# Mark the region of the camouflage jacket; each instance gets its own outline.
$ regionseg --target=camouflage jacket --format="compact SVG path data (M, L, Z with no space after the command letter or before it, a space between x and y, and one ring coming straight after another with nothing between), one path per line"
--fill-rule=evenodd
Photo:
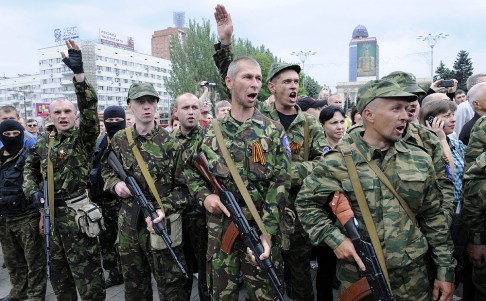
M296 104L297 116L286 131L288 141L292 147L291 166L290 172L291 178L291 186L298 188L302 185L302 181L313 168L314 164L312 161L318 160L323 154L323 148L326 146L324 134L322 127L314 116L304 113ZM232 46L224 47L219 43L215 45L216 53L212 56L224 82L229 65L233 59ZM257 101L256 106L262 114L273 120L281 122L275 104L266 105L262 102ZM304 125L307 120L309 128L309 159L305 163L304 156L305 152L304 145ZM295 195L291 195L292 202Z
M64 133L56 133L54 142L50 154L54 172L54 185L55 197L61 197L67 199L75 197L85 193L89 180L88 175L91 164L91 158L95 149L96 140L99 134L97 110L98 101L95 89L86 81L80 82L74 82L78 103L78 107L80 114L80 120L79 129L74 127ZM43 191L41 170L47 171L47 159L49 138L47 134L39 138L37 142L29 151L29 156L26 162L24 173L24 181L23 188L25 195L29 197L36 191Z
M197 170L193 167L192 162L193 159L200 147L202 140L202 129L199 125L194 128L185 136L180 130L172 131L171 136L175 138L178 153L176 162L175 181L175 189L173 190L180 192L180 198L186 198L187 207L185 212L189 214L193 213L198 214L204 213L204 209L190 192L188 186L187 186L194 174L198 175Z
M454 203L454 184L449 177L451 174L449 164L445 156L438 136L433 132L421 125L417 125L409 122L402 140L404 142L421 148L426 151L428 155L432 158L433 165L438 183L439 191L439 195L441 198L440 208L441 207L446 217L448 225L450 225L455 212ZM353 126L343 140L343 143L351 144L359 134L365 131L362 124Z
M272 235L278 234L279 230L280 212L286 201L290 184L288 173L288 157L281 141L284 136L283 127L264 116L256 109L252 117L240 125L228 113L220 122L220 126L225 143L238 171L242 178L257 209L261 214L266 230ZM214 175L222 186L233 193L241 208L245 211L246 205L232 177L218 145L214 129L211 124L207 125L201 147L208 160L210 172ZM200 177L195 177L189 187L196 193L199 203L203 202L207 195L212 193L207 183ZM265 162L254 162L253 147L256 143L262 146ZM228 219L224 215L223 222Z
M175 163L177 156L177 150L176 143L167 131L157 125L149 134L143 136L138 134L135 126L128 128L132 133L133 139L137 146L152 178L163 204L166 216L172 214L181 209L184 205L185 200L174 197L172 193L174 182ZM151 201L155 208L160 208L152 194L137 162L134 154L129 144L125 130L116 133L111 140L110 148L118 158L127 174L134 177L147 199ZM108 190L115 194L115 185L121 181L119 177L108 164L105 156L102 174L105 185L104 190ZM135 200L132 198L124 198L121 203L133 209Z
M469 242L473 244L482 245L486 245L486 222L485 218L486 210L486 123L486 116L482 116L475 124L471 132L469 143L466 147L465 154L464 195L463 220L468 231L469 235Z
M448 231L449 228L439 206L440 200L431 158L421 149L400 141L391 146L386 153L373 149L359 136L353 143L354 149L352 155L364 194L374 221L389 270L393 271L411 264L424 256L430 246L435 264L438 268L436 278L443 281L453 281L455 261L452 257L453 244ZM336 191L343 192L349 201L359 224L359 230L364 237L369 237L356 197L343 156L339 150L330 150L319 162L311 174L306 178L295 203L299 217L313 244L318 245L326 244L335 249L346 239L344 227L338 222L333 223L326 209L328 199ZM418 226L409 217L391 191L387 189L367 163L374 160L414 213L418 222ZM357 154L356 148L362 153L363 157Z

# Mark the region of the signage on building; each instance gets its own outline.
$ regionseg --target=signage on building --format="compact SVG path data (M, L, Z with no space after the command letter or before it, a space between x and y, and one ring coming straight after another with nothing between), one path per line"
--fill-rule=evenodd
M362 40L357 43L357 76L359 77L376 76L377 68L376 69L377 64L376 51L377 46L376 45L376 41L372 40Z
M134 41L132 37L121 35L105 30L100 29L99 31L99 35L100 43L134 51Z
M48 117L49 111L49 103L35 103L35 110L36 117Z
M55 29L54 31L55 43L60 43L63 41L70 39L75 39L79 38L79 36L77 26L70 26L72 27L67 27L59 29L60 28Z

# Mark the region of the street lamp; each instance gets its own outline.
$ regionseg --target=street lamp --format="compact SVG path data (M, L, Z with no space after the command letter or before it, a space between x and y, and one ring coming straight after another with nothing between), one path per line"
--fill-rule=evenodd
M310 55L315 55L316 53L317 52L309 51L300 51L296 52L291 52L291 56L292 55L298 56L300 61L302 65L302 73L304 73L303 81L303 85L305 88L305 62Z
M421 35L416 38L423 41L427 41L427 42L431 49L431 78L433 83L433 51L434 47L438 42L440 39L444 39L448 37L450 35L441 33L436 35L429 34L425 36L424 36Z

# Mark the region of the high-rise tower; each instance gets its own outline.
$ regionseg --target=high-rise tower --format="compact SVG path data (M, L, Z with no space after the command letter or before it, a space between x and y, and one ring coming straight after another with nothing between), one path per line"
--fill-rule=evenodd
M379 79L379 47L377 43L377 39L374 37L369 37L366 27L362 25L358 25L353 31L351 40L349 44L349 82L363 81L375 79Z

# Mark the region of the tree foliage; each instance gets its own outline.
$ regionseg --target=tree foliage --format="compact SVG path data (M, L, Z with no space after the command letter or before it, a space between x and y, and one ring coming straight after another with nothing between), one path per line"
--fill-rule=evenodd
M456 59L453 66L452 70L448 68L444 65L442 61L436 70L436 74L434 77L434 81L441 79L454 79L458 80L458 88L466 91L466 84L467 78L473 74L473 67L472 62L467 51L461 50L457 55Z
M307 95L313 98L317 99L322 88L313 78L304 74L305 80L305 81L303 85L307 93Z

